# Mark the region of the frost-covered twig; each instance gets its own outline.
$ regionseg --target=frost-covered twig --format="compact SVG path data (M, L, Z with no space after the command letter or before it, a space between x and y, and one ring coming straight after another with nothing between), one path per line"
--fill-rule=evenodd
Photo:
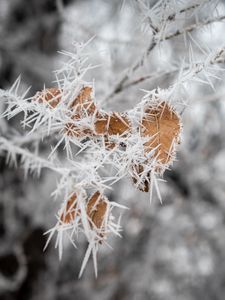
M139 84L146 81L150 80L154 80L161 79L168 76L173 76L180 72L180 66L178 67L173 67L168 71L160 71L142 76L135 79L126 83L120 91L118 91L118 94L123 91L130 88L131 87ZM216 55L213 60L210 58L208 65L224 64L225 62L224 53L221 49L216 50ZM187 63L186 66L183 67L183 71L187 71L194 66L198 72L196 73L198 73L203 70L206 65L206 60L203 61L205 62L196 62L191 65Z
M202 20L202 21L191 25L184 28L185 29L178 30L172 33L167 35L163 38L160 39L160 41L168 40L180 35L189 33L196 29L198 29L204 26L210 25L210 24L223 21L224 19L225 21L225 15L220 15L222 16L216 16L212 18L206 20Z
M109 94L106 96L105 101L108 101L110 98L126 89L127 84L126 83L129 79L131 74L136 73L134 72L142 66L143 66L145 60L156 46L161 42L166 41L164 40L169 40L175 37L192 32L192 31L211 24L217 22L223 21L225 19L225 15L220 15L222 16L216 16L188 26L183 29L179 29L174 32L164 35L157 37L156 32L152 39L149 45L140 58L134 64L130 69L129 67L129 74L126 74L122 76L122 77Z

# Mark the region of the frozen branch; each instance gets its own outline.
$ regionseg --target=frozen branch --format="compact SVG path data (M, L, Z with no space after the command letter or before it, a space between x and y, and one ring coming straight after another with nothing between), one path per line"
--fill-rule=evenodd
M223 21L225 19L225 15L221 15L223 16L214 17L210 19L197 23L190 25L183 29L179 29L176 31L163 37L162 37L158 40L157 41L157 37L153 37L152 41L147 49L138 61L130 68L129 73L133 73L142 66L143 66L145 59L149 56L152 51L157 45L159 42L163 42L163 41L172 39L178 36L192 32L192 31L211 24L217 22ZM128 74L125 74L119 81L115 86L108 96L104 100L107 101L115 95L120 93L121 92L129 86L130 86L130 84L126 84L130 77ZM144 80L139 80L141 81L145 80L143 79ZM134 83L136 82L135 80Z

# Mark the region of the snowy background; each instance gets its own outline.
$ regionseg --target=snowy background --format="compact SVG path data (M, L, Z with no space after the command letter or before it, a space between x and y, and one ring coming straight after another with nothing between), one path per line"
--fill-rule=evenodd
M46 239L42 234L54 225L58 205L50 196L56 185L56 179L51 172L44 171L39 179L29 175L25 181L23 169L7 166L5 155L1 154L0 161L0 300L20 299L77 300L143 300L180 299L184 300L213 299L223 300L225 293L225 104L225 74L223 70L218 70L219 79L208 80L208 85L195 79L179 94L188 105L182 114L183 122L182 141L175 165L165 175L166 182L160 184L163 204L154 196L154 202L149 206L149 195L136 190L128 179L118 182L109 196L112 200L129 207L130 211L125 211L122 219L123 237L109 240L114 250L102 249L98 256L99 276L95 279L91 260L88 264L82 279L77 279L86 246L85 242L76 251L69 242L65 248L62 260L58 261L58 254L52 242L44 253L43 249ZM44 0L0 0L0 89L8 89L21 73L22 79L22 91L32 86L29 92L31 96L46 86L52 86L53 70L59 68L62 57L57 50L71 50L73 41L87 41L94 37L88 46L89 61L98 67L88 73L86 80L94 80L96 84L96 98L104 109L123 111L132 107L139 102L144 93L141 89L168 88L178 76L183 61L188 62L193 53L197 61L204 62L207 53L224 45L225 25L222 20L164 41L145 58L143 65L132 73L129 68L141 57L152 38L152 29L148 23L148 8L139 3L149 3L153 5L156 1L86 0L66 1ZM173 32L199 22L225 15L225 1L188 1L188 5L206 2L195 14L195 8L177 17L167 29ZM18 116L8 122L0 120L0 134L4 133L4 127L18 128L20 120ZM128 74L129 79L122 90L115 91L114 87L123 74ZM185 1L168 1L173 5L185 6ZM43 143L41 151L45 153L48 143ZM224 67L223 59L219 64L220 69ZM0 103L0 111L4 109L4 103ZM209 4L216 7L214 12Z

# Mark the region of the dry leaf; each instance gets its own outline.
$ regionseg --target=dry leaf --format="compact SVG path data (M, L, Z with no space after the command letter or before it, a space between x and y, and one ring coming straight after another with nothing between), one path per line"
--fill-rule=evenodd
M34 97L40 103L48 103L51 108L55 108L61 100L61 96L62 92L60 89L53 87L54 88L49 88L37 93Z
M114 112L111 115L106 113L98 114L96 118L95 126L95 130L96 134L102 135L123 135L125 136L127 132L131 131L131 128L129 120L127 116Z
M159 165L155 169L155 171L161 171L165 169L163 167L172 162L175 154L174 146L179 143L179 135L181 130L181 126L179 117L173 108L169 106L169 104L165 102L161 102L161 103L154 107L150 107L145 109L145 113L141 121L140 132L142 137L149 137L149 141L144 143L144 147L146 155L151 151L155 149L155 150L151 156L155 158ZM142 191L147 192L149 191L150 177L149 171L143 179L141 179L142 174L144 170L144 165L138 164L132 165L133 172L132 179L137 188ZM148 158L146 161L146 166L148 163Z
M61 222L68 224L74 221L76 215L79 215L79 211L77 211L77 196L75 192L67 201L66 206L66 210L61 213L60 218Z
M88 137L93 136L94 132L90 129L82 127L84 126L77 125L75 124L76 120L80 120L88 115L91 115L95 113L96 109L96 107L93 101L92 92L92 87L87 86L82 88L79 94L76 98L72 103L70 107L73 111L73 114L71 118L74 122L70 122L65 125L65 129L64 130L67 135L71 137Z
M95 127L95 133L98 135L103 135L107 133L107 125L109 121L109 115L106 113L98 113L96 116L96 120L94 125Z
M156 149L153 155L160 164L165 165L171 162L175 153L174 152L174 145L179 143L179 135L181 130L181 126L179 117L173 108L169 106L169 104L165 102L161 102L158 106L149 108L145 110L145 114L141 122L141 136L145 137L149 136L150 138L144 145L146 153L149 153L151 150Z
M93 100L92 91L92 87L88 86L82 88L79 94L76 98L72 103L70 107L73 111L75 114L74 113L74 118L80 118L84 115L85 116L94 114L96 110L96 106Z
M92 223L98 228L101 228L103 223L104 218L108 207L108 204L105 197L102 195L101 195L99 191L98 191L93 194L93 196L88 200L87 207L87 214L91 221L92 221L91 226L93 226Z

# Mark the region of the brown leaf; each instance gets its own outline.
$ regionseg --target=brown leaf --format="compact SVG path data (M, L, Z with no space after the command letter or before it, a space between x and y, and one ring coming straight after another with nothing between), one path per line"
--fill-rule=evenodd
M96 134L103 135L101 134L108 135L122 135L126 136L126 132L132 131L131 130L130 122L127 116L114 112L111 114L104 113L96 115L95 130Z
M77 196L75 192L67 201L66 207L65 211L62 212L60 216L60 219L62 223L68 224L74 221L75 217L81 213L78 211L77 210Z
M173 108L169 106L169 104L165 102L161 102L158 106L152 108L152 107L146 109L145 114L141 122L141 136L145 137L149 136L150 138L144 145L146 153L148 153L155 148L154 156L160 164L164 165L172 161L174 153L173 143L178 144L179 142L179 135L181 130L181 126L179 117Z
M34 97L40 103L47 103L51 108L55 108L61 100L61 95L62 91L59 89L55 87L51 88L49 88L37 93Z
M79 94L72 103L70 107L73 111L75 114L74 113L74 118L81 118L84 114L84 116L88 115L92 115L94 114L96 110L96 106L93 100L92 91L93 91L91 86L86 86L82 88Z
M101 195L99 191L98 191L93 194L93 196L88 200L87 207L87 214L90 219L97 228L101 228L103 222L108 206L106 199L103 195ZM91 226L93 226L92 223Z
M92 92L92 87L88 86L82 88L79 94L76 98L72 103L70 107L72 109L73 113L72 117L71 118L72 121L67 123L64 130L67 135L71 137L80 137L78 138L85 137L89 137L94 135L93 130L89 129L79 125L80 124L75 124L76 121L81 119L86 116L94 114L96 110L96 107L93 101Z
M106 113L98 113L96 117L96 120L94 125L95 127L95 133L98 135L105 135L107 132L107 125L109 121L109 115Z

